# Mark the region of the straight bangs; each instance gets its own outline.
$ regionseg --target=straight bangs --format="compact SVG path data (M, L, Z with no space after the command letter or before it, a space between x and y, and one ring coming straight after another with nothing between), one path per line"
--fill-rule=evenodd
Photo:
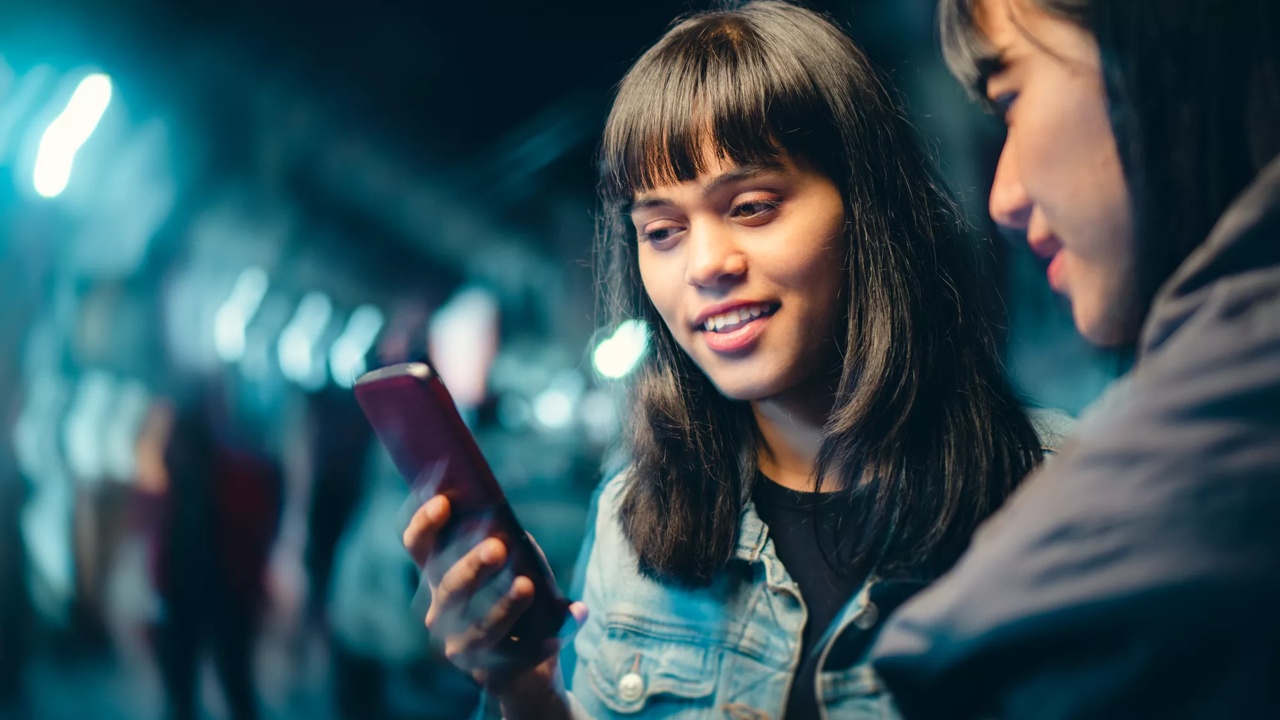
M810 72L792 52L770 52L770 43L740 17L726 15L715 23L717 12L681 23L640 58L620 86L600 146L601 197L616 210L625 210L637 193L694 179L718 159L740 165L777 165L784 154L803 158L836 181L842 179L821 167L822 156L815 148L839 146L833 121L814 123L815 118L831 118L831 112ZM815 125L830 128L830 133L815 132Z

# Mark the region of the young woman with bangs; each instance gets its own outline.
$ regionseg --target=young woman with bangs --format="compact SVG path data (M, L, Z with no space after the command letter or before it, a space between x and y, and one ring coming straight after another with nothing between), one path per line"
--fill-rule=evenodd
M508 717L893 717L895 710L867 665L866 653L887 613L946 570L966 547L973 532L1040 460L1046 445L1004 381L991 325L984 315L975 244L955 207L936 183L902 110L859 50L837 26L814 12L779 2L754 2L682 20L638 60L621 83L605 130L600 156L603 214L597 260L611 321L642 319L652 331L652 350L632 377L627 469L601 486L586 552L570 693L564 689L556 658L515 677L489 678L490 650L527 604L533 587L520 577L496 606L472 607L470 601L503 565L506 548L489 538L431 583L434 597L427 621L456 665L487 684ZM405 533L406 546L422 562L432 555L435 535L448 517L448 501L438 497L425 503Z

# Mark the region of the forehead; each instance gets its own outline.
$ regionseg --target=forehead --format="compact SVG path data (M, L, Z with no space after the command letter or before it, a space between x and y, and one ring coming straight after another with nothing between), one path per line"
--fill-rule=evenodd
M973 7L973 20L976 30L990 44L998 49L1017 44L1019 40L1025 40L1025 34L1019 31L1019 25L1026 27L1037 20L1035 15L1042 12L1032 4L1021 0L975 0Z
M1071 74L1095 74L1102 69L1096 38L1077 22L1046 10L1030 0L978 0L975 6L975 26L1000 61L999 65L1007 67L1011 62L1034 56L1047 62L1034 63L1037 68L1052 67Z

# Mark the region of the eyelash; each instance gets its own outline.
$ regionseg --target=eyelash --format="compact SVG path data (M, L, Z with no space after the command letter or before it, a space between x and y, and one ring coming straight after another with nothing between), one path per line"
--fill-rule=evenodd
M782 204L782 199L771 198L751 200L739 203L730 208L730 217L750 219L759 218L777 210ZM654 237L661 233L676 231L680 228L670 227L663 227L648 233L639 233L638 240L642 242L655 243L660 243L670 237ZM753 213L739 214L740 210L750 206L762 206L759 210Z
M768 199L758 199L746 201L738 204L731 208L730 215L736 217L743 217L752 218L759 217L775 210L781 205L781 200L773 198ZM758 205L764 208L757 212L739 216L738 211L745 207L754 205Z
M1007 116L1012 106L1018 97L1017 93L1009 92L998 96L991 101L991 106L994 113L1001 121L1007 122Z
M654 243L659 243L668 238L665 237L661 238L654 237L656 234L678 230L675 228L669 227L667 228L661 228L652 232L646 233L640 233L638 238L641 242Z

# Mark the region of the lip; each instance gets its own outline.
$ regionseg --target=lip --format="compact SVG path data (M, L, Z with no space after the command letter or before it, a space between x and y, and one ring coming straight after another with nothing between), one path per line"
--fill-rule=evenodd
M773 316L769 315L754 319L732 332L722 333L702 330L700 332L709 349L716 353L724 355L735 355L744 353L750 350L755 344Z
M713 305L705 308L695 316L692 326L695 331L702 331L707 319L720 314L735 310L757 306L773 306L779 304L775 302L758 300L735 300Z
M1060 252L1053 255L1046 270L1046 277L1051 288L1058 293L1065 293L1065 284L1063 276L1064 270L1064 255Z

